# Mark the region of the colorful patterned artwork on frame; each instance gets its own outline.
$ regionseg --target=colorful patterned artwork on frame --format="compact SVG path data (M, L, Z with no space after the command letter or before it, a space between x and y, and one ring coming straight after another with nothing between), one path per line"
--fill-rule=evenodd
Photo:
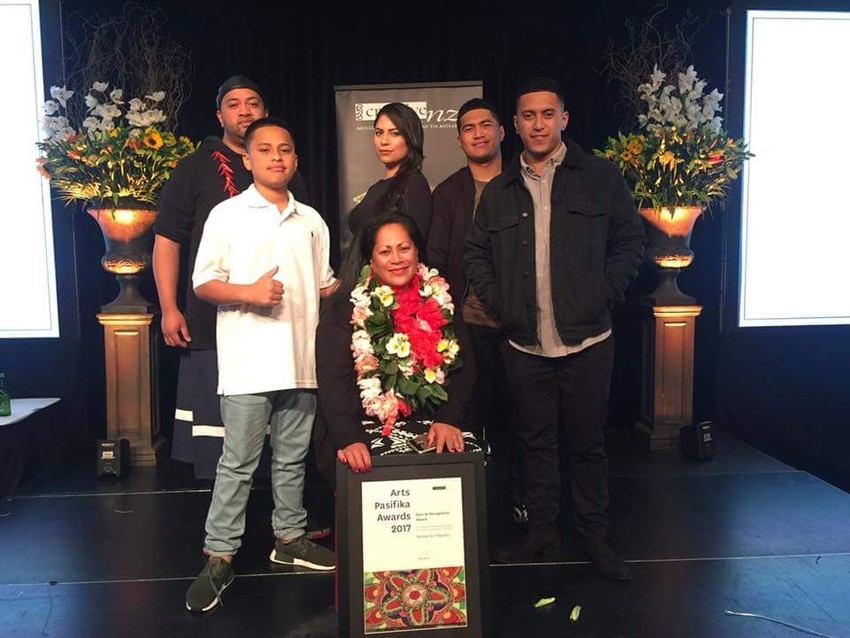
M467 598L465 569L461 566L410 570L368 572L364 574L364 622L366 634L444 626L466 627L467 623Z

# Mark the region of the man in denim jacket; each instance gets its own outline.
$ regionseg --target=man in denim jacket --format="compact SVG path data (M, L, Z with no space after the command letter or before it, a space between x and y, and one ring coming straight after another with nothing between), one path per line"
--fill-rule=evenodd
M514 124L523 144L523 152L485 187L473 225L467 236L464 261L469 283L486 308L502 322L509 340L506 363L518 403L528 522L526 535L502 549L495 557L502 562L530 562L557 556L561 542L559 522L560 475L558 465L558 437L561 427L567 438L575 540L607 578L630 580L633 573L607 543L608 513L607 462L603 430L606 420L614 350L610 310L624 299L627 286L637 274L645 244L643 227L629 189L614 164L583 152L575 142L561 138L568 121L562 88L553 78L531 78L518 89Z

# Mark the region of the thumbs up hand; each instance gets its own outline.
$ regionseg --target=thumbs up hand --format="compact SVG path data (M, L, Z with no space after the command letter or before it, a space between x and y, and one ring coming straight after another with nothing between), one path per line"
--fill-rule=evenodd
M273 307L279 305L282 301L284 293L284 287L281 282L273 278L280 268L276 266L263 275L254 283L248 287L247 299L249 303L265 307Z

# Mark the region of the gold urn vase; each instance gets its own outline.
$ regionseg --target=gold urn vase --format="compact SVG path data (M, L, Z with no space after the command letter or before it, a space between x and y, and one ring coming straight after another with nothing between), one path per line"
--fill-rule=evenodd
M157 212L156 208L150 204L130 203L125 205L109 206L103 204L86 210L97 222L103 235L106 249L101 261L103 269L115 275L120 287L117 297L102 307L102 312L119 313L149 312L153 305L142 294L139 287L142 278L150 267L151 261L153 237L152 228Z
M703 206L683 206L681 207L643 208L639 209L640 214L647 223L647 237L648 241L647 256L657 267L659 278L657 287L650 295L656 305L689 305L695 303L695 299L683 293L678 287L676 280L682 269L690 265L695 255L690 247L690 238L695 222L703 212Z

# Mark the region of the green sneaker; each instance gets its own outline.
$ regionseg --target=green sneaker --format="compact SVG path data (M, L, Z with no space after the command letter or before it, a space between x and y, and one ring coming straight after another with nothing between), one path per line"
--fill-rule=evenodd
M231 565L220 556L210 556L206 565L200 574L189 587L186 593L186 609L195 612L208 612L221 602L221 593L233 582L234 573Z
M270 555L270 559L273 563L301 566L322 571L331 571L335 569L335 557L334 552L309 540L305 534L295 540L285 544L280 538L275 541L275 546Z

